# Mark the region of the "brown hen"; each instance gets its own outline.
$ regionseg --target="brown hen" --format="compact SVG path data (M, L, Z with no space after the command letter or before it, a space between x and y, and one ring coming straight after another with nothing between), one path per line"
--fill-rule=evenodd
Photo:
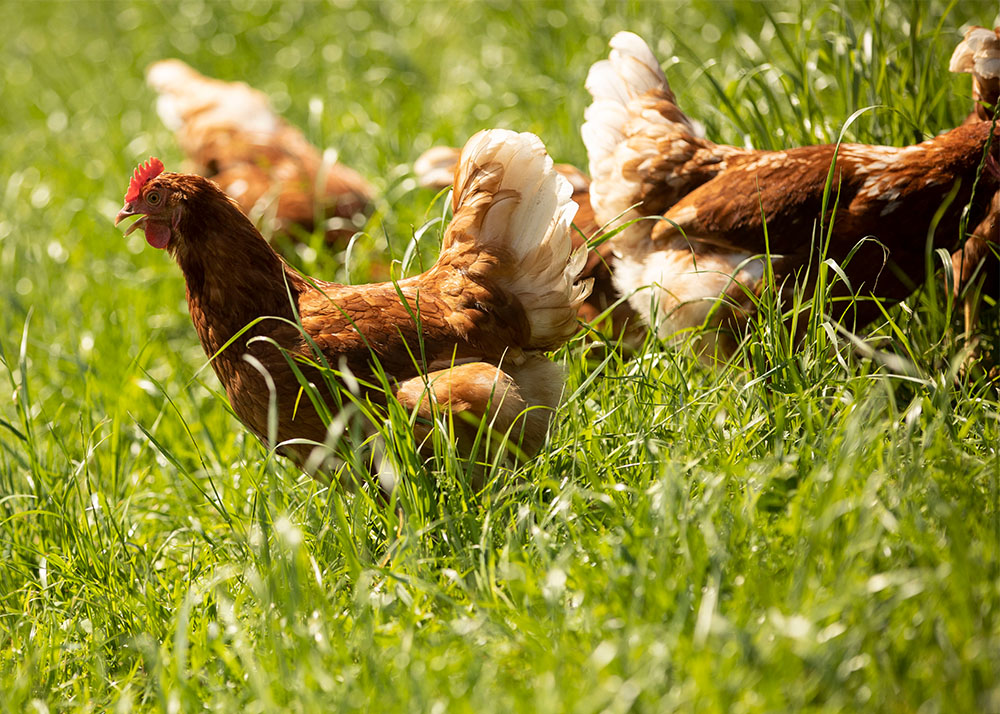
M661 68L646 44L635 34L621 32L612 39L610 58L593 65L586 84L595 101L588 109L582 132L590 159L591 199L597 222L618 225L640 218L615 237L615 284L641 315L665 337L705 325L726 326L739 335L767 281L764 254L769 253L775 284L789 291L797 279L810 295L821 253L813 235L830 236L822 258L835 259L851 283L837 283L833 297L859 296L833 316L851 326L866 324L881 313L872 298L902 300L924 281L927 232L933 228L933 246L951 248L971 235L995 243L998 178L982 169L988 143L997 141L988 122L963 126L915 146L900 148L851 144L801 147L784 151L757 151L717 145L692 133L691 122L678 109ZM724 356L736 346L729 335L702 339L702 350L717 347ZM831 174L833 190L824 215L824 189ZM960 235L966 221L971 231Z
M186 279L188 304L196 330L236 414L260 439L268 439L268 399L276 399L277 433L272 436L300 466L327 437L327 426L304 396L287 354L334 413L337 402L314 363L324 361L339 374L352 373L348 381L375 382L376 361L396 386L396 399L425 418L438 409L489 418L492 428L511 437L529 455L540 449L564 382L561 369L542 354L563 344L577 329L576 313L589 287L577 281L585 253L571 250L571 222L575 210L569 184L555 172L542 144L534 135L496 130L477 134L466 144L455 177L454 216L445 233L442 251L434 267L420 275L390 283L350 286L309 279L296 272L276 254L236 204L212 182L198 176L162 172L162 163L138 168L117 221L133 215L143 215L128 231L142 227L151 246L165 249L176 259ZM385 401L381 389L362 390L373 402ZM428 434L426 425L417 427L418 439Z
M313 231L319 218L328 242L345 241L364 225L365 215L375 191L356 171L338 163L334 157L323 154L305 139L302 133L275 114L265 94L241 82L225 82L204 76L176 58L153 63L147 73L147 82L158 94L157 111L166 126L175 132L181 148L190 161L190 170L215 181L267 235L280 234L294 238Z

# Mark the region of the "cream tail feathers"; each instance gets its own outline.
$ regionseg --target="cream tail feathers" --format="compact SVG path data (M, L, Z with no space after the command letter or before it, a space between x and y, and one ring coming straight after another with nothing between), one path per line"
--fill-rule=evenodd
M1000 77L1000 30L990 30L980 27L971 27L966 32L962 42L957 46L950 60L949 68L951 72L976 74L989 78L995 78Z
M173 131L187 133L208 127L215 128L225 127L270 137L282 127L283 122L273 111L265 94L241 82L226 82L203 76L182 61L175 59L157 61L147 69L147 83L158 95L156 109L163 123Z
M577 311L590 291L592 280L576 282L587 258L585 249L573 251L570 226L577 209L569 182L556 172L541 140L532 134L497 129L479 132L469 140L462 151L453 194L454 218L446 233L439 265L451 262L450 253L474 250L479 256L468 269L471 276L485 278L521 304L531 329L525 349L542 350L559 347L578 330Z
M969 73L973 75L973 99L977 104L970 120L989 120L993 117L990 109L1000 98L1000 28L990 30L980 27L971 27L966 32L962 41L956 48L950 60L949 71L959 73Z
M591 202L599 223L604 224L621 215L620 223L650 213L629 211L640 199L646 171L654 163L662 167L667 145L676 152L677 161L686 162L694 150L688 140L701 138L703 131L678 108L666 78L651 50L641 38L631 32L619 32L610 40L611 52L608 59L595 63L588 74L585 86L594 98L587 110L581 132L588 154L592 181Z
M650 237L657 220L689 193L753 153L748 149L714 144L703 137L703 129L681 111L654 54L642 39L631 32L620 32L611 39L609 57L592 65L585 84L593 98L581 131L589 156L592 181L590 197L597 223L612 229L625 225L612 239L616 255L613 281L620 294L627 297L632 308L663 336L696 326L706 318L715 299L728 287L744 256L721 262L695 259L687 242L667 245Z

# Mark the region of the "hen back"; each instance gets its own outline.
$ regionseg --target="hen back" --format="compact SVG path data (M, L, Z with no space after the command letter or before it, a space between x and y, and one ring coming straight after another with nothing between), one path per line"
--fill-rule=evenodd
M851 144L801 147L784 151L756 151L717 145L692 133L690 121L679 112L659 64L644 41L629 32L614 36L610 58L593 65L586 84L593 97L582 132L590 159L592 203L598 222L632 223L615 237L617 287L664 337L705 325L726 325L739 335L772 271L776 285L787 291L798 281L809 295L821 259L833 258L851 281L835 287L834 297L859 296L834 315L851 327L869 322L881 313L870 297L900 301L924 281L927 234L933 229L932 245L953 250L971 235L988 237L997 212L997 177L982 170L992 130L985 122L959 128L918 145L901 148ZM736 343L722 334L719 343L706 337L703 348L731 352ZM829 242L821 256L820 227L829 232ZM824 205L827 178L832 176L832 191ZM764 254L770 254L770 272L764 265ZM962 236L960 228L967 223L970 232Z

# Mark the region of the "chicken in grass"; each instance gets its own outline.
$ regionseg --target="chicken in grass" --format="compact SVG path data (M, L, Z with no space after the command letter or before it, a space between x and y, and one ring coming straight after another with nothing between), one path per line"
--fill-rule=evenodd
M197 333L237 415L258 438L267 439L269 393L272 388L277 402L277 440L284 443L283 452L302 466L328 433L319 414L300 393L300 384L284 353L291 356L307 380L316 385L332 411L335 403L314 363L321 357L332 369L353 374L360 382L374 382L376 360L395 385L395 398L424 418L438 410L489 418L490 427L514 440L526 454L540 449L563 386L563 373L544 353L565 343L577 331L577 312L590 287L577 279L586 254L572 249L571 223L575 210L569 184L555 172L541 142L533 135L496 130L478 133L465 145L455 177L454 210L439 258L426 273L392 283L349 286L308 279L287 265L272 249L235 202L210 181L198 176L162 172L163 164L154 159L137 169L116 222L132 216L142 216L128 231L142 228L150 245L166 250L178 263L186 280L188 305ZM385 401L383 390L373 389L366 395L375 402ZM418 422L417 439L428 436L427 427Z
M863 325L881 314L872 297L900 301L924 281L927 235L933 229L933 246L955 249L964 224L975 237L995 242L998 177L983 168L988 144L995 153L997 138L987 121L963 126L914 146L900 148L851 144L801 147L782 151L757 151L717 145L693 133L688 119L678 109L665 76L648 46L635 34L621 32L612 39L610 58L593 65L586 84L593 97L582 132L590 160L591 200L597 222L618 225L640 218L612 239L616 254L615 283L636 310L665 337L703 326L726 328L709 332L701 341L701 349L730 355L772 270L775 286L790 291L797 280L809 295L816 278L820 251L818 224L831 233L824 257L835 260L850 281L834 285L834 297L859 296L848 308L836 302L833 316L850 327ZM824 191L829 175L833 186L824 216ZM770 254L770 269L763 261Z
M165 125L174 132L190 164L190 171L211 179L230 195L267 235L280 234L295 238L314 231L318 218L328 242L346 241L362 227L375 190L357 173L311 145L300 131L275 114L265 94L241 82L226 82L205 77L178 59L156 61L147 71L147 83L158 93L157 111Z
M956 297L964 298L965 327L967 336L971 337L977 318L980 294L984 292L1000 300L1000 262L997 243L1000 239L1000 198L996 198L995 210L990 214L992 223L969 238L959 250L953 253L952 260ZM1000 28L990 30L980 27L970 27L953 53L949 67L951 72L972 74L972 95L974 107L964 123L969 124L993 121L1000 97ZM1000 171L1000 167L992 163L992 171Z
M617 336L628 328L636 325L635 314L627 302L620 301L612 281L612 267L614 258L610 243L605 242L588 251L581 277L593 279L593 287L590 295L580 306L580 319L590 324L611 308L611 320L613 333ZM572 199L578 208L574 222L576 229L573 234L573 248L579 248L600 234L600 226L596 224L589 197L590 178L570 164L555 164L554 169L568 180L573 189ZM422 153L412 167L420 186L437 191L451 186L460 152L456 147L436 146Z

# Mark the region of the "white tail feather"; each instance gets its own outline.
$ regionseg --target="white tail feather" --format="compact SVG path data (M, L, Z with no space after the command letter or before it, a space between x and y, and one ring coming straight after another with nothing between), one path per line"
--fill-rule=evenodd
M570 225L578 207L571 199L572 189L568 181L556 172L542 142L534 134L497 130L479 132L468 141L462 152L453 197L455 219L446 234L442 256L455 244L473 242L472 249L500 258L495 266L487 269L489 277L501 290L516 298L524 309L531 331L527 349L546 349L560 345L577 330L576 316L580 304L590 292L590 281L576 282L586 260L586 250L573 251Z
M677 108L668 82L653 52L641 38L631 32L619 32L610 41L611 51L608 59L595 62L588 74L586 86L594 101L587 109L581 132L588 154L592 179L591 202L599 223L604 224L621 215L621 223L637 216L625 213L638 199L644 168L668 160L675 146L679 157L690 157L693 151L687 144L689 139L702 137L702 130ZM658 166L661 174L670 167ZM660 180L667 181L665 173Z
M1000 78L1000 32L979 27L972 27L967 30L963 40L956 48L950 60L949 71L959 73L970 73L983 78Z
M452 185L454 178L454 173L460 157L460 151L456 148L444 146L435 146L422 153L414 163L413 170L419 185L423 187L439 190Z
M966 32L962 42L956 47L949 65L950 72L972 73L972 98L975 103L972 115L965 121L980 121L993 119L994 113L994 106L1000 102L1000 28L993 30L977 27L971 27Z
M170 59L156 62L147 69L147 83L158 95L157 112L166 126L175 132L185 126L189 132L196 126L228 127L268 135L277 131L283 123L272 110L266 95L241 82L225 82L205 77L180 60Z
M596 62L589 71L585 85L594 100L585 115L586 121L581 130L589 155L591 176L596 178L604 168L603 164L612 156L614 150L623 139L625 125L629 117L628 105L651 90L659 88L669 90L668 82L651 50L641 38L631 32L619 32L610 40L611 52L608 59Z

